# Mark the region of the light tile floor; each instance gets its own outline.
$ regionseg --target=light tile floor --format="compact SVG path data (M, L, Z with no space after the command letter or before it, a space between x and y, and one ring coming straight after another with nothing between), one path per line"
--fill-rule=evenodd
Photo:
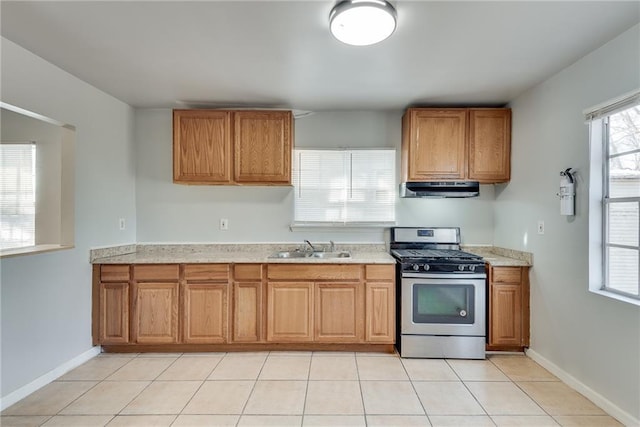
M491 355L484 361L461 360L401 359L397 355L361 353L309 352L259 352L255 353L161 354L103 354L89 361L5 410L0 417L0 426L159 426L514 426L621 426L618 422L530 359L522 355Z

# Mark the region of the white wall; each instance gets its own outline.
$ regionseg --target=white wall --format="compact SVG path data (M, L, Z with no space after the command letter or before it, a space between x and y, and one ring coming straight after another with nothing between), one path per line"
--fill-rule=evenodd
M588 292L588 202L589 164L588 130L582 113L584 109L640 87L640 25L630 30L511 102L513 111L512 178L511 183L496 190L494 243L499 246L525 250L534 253L534 265L531 275L531 348L536 352L638 420L640 416L640 307L609 299ZM559 172L570 167L578 170L576 218L560 216L558 198ZM546 232L542 236L535 234L537 220L545 220Z
M75 248L57 252L5 258L0 261L1 335L1 393L3 397L83 353L91 348L91 266L88 261L90 247L135 242L135 169L133 142L133 110L127 105L83 82L8 40L2 37L1 54L1 73L2 101L75 126L77 131L75 148ZM119 217L127 219L128 228L121 232L118 228Z
M293 192L291 187L193 186L174 184L172 180L172 114L170 109L136 109L137 181L137 237L140 242L301 242L305 239L324 242L331 239L337 242L381 242L389 239L382 230L342 231L289 230L293 213ZM296 147L325 148L395 147L398 151L398 169L400 152L402 112L336 111L318 113L295 120L295 143ZM461 226L464 243L491 244L493 237L493 210L494 186L482 186L480 198L455 200L397 199L397 225L410 226ZM229 231L219 231L219 218L229 218Z

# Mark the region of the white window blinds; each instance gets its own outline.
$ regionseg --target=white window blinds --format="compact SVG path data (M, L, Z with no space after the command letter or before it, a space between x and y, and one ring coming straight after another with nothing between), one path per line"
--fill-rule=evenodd
M391 223L395 222L395 149L347 150L323 150L295 149L294 153L293 176L293 184L295 188L295 206L294 223L299 224L333 224L366 225Z
M35 173L36 145L32 142L26 143L0 143L0 245L1 249L22 247L35 245Z

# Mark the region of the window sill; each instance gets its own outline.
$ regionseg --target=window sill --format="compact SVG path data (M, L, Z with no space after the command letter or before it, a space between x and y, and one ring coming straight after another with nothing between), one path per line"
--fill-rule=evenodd
M16 256L29 255L50 252L62 250L71 249L75 246L71 245L45 244L39 245L17 248L13 248L0 250L0 258L7 258Z
M640 306L640 300L629 297L600 289L590 289L589 291L595 294L599 295L616 300L638 306Z
M307 230L326 231L348 231L365 232L373 230L378 230L395 226L396 222L366 223L332 223L328 222L326 223L294 223L289 226L290 231L303 231Z

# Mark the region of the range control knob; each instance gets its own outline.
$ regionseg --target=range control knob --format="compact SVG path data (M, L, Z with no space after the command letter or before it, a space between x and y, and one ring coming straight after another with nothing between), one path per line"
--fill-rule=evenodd
M419 264L413 264L411 268L415 271L418 271L420 267Z
M423 269L425 270L423 271L427 271L430 270L430 266L428 264L424 264Z
M464 271L465 267L463 264L459 264L461 265L458 265L458 270L460 271Z
M476 270L476 266L474 265L470 265L469 268L470 271L473 272Z

